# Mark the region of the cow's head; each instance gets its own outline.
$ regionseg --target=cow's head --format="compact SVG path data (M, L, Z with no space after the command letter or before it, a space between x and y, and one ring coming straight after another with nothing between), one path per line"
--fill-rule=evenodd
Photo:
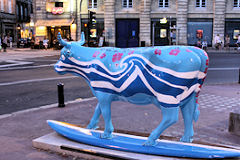
M60 33L58 33L57 38L59 42L59 44L63 46L63 49L62 47L60 58L58 62L54 65L55 71L59 73L60 74L64 74L66 70L67 69L63 69L64 67L63 65L67 63L69 58L74 56L78 51L79 53L79 50L84 43L85 43L85 39L84 32L82 32L81 36L81 40L77 42L67 42L64 40L62 38Z
M59 44L63 46L62 50L61 51L61 55L63 55L67 57L72 56L72 55L74 51L72 49L72 43L68 42L66 42L66 41L62 39L60 32L59 32L57 36L57 38L59 42ZM85 38L84 33L83 31L81 35L81 40L77 42L73 42L76 43L77 43L78 46L82 46L85 42Z

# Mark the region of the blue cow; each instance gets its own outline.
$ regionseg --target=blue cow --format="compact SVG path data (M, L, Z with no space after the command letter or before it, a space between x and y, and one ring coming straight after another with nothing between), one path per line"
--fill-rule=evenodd
M181 109L184 121L184 125L185 129L181 141L186 142L192 142L192 138L194 133L193 128L193 120L197 121L199 113L197 100L200 89L206 76L208 65L208 57L206 52L196 47L184 46L176 46L128 48L124 49L111 47L95 48L90 48L81 46L85 43L84 34L79 42L67 42L62 39L59 33L58 38L60 44L65 47L61 50L61 55L60 60L55 64L55 71L61 74L70 73L83 77L87 82L98 101L94 114L87 128L92 129L97 129L100 115L102 114L105 124L105 129L101 138L111 138L114 129L112 124L111 115L111 102L116 101L126 101L131 103L140 105L153 104L157 106L162 111L162 121L150 135L144 145L155 145L156 141L164 130L173 124L177 122L178 118L179 108Z

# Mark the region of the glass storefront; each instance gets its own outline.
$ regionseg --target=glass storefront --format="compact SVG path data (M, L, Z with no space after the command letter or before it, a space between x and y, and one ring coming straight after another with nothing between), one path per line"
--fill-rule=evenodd
M238 38L238 34L240 34L240 19L225 19L225 38L227 34L228 36L229 34L230 40L230 46L236 46L235 43L236 43Z
M47 27L47 39L48 37L50 47L52 47L57 48L58 44L56 43L58 43L57 38L57 34L60 32L63 39L68 40L66 41L71 41L72 39L70 30L70 26L51 26Z
M197 45L197 44L198 41L203 42L201 41L207 40L207 44L210 46L212 43L212 36L213 24L212 19L188 19L187 28L187 39L188 45Z
M92 26L89 26L88 21L88 19L86 18L84 19L82 19L81 24L81 29L82 31L80 32L84 32L85 36L86 43L90 45L88 46L94 46L94 47L98 46L99 40L100 37L104 37L104 19L96 19L96 24Z
M153 46L160 46L171 45L175 45L176 43L176 19L164 18L160 19L152 19L151 22L151 35L152 39L151 42Z

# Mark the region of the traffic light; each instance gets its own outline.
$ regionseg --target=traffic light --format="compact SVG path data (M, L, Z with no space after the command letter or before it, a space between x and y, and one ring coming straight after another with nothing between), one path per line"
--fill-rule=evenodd
M95 25L96 23L96 15L95 17L96 13L97 12L90 11L89 14L89 21L90 25Z

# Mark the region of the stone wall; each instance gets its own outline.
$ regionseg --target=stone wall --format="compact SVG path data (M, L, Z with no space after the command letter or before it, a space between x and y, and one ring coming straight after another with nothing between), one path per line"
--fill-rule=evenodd
M177 8L176 13L177 11L176 15L177 21L177 43L180 45L186 45L187 43L187 27L188 11L188 0L177 0Z
M226 0L215 0L214 8L214 12L213 29L213 43L212 43L214 46L214 38L218 33L220 36L220 37L224 43L224 37L225 21L226 4Z
M105 33L106 37L105 35L105 39L109 44L110 46L114 46L115 44L115 27L116 29L115 24L115 0L105 0L104 3L105 7L104 16L104 23Z
M145 45L148 46L152 45L151 44L151 36L150 38L151 32L151 17L150 19L151 13L151 0L141 0L140 17L140 41L145 41Z

